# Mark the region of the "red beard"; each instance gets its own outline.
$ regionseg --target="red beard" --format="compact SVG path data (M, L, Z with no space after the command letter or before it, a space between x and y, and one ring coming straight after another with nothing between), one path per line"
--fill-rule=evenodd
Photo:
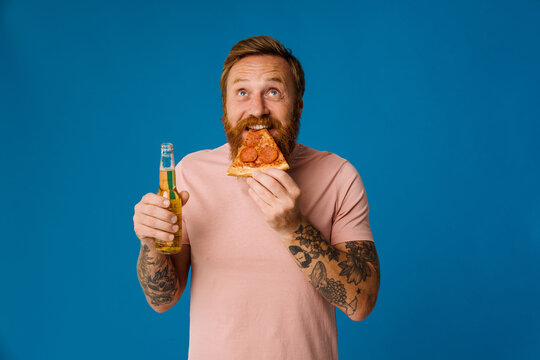
M276 133L273 137L276 143L287 161L289 162L291 153L294 149L299 130L299 117L295 111L287 121L288 125L283 126L280 121L268 116L264 116L260 118L251 116L245 119L241 120L233 127L226 116L223 116L222 121L224 125L227 140L230 146L230 152L231 160L234 160L243 141L242 132L247 129L247 127L259 124L268 126L268 130L273 129Z

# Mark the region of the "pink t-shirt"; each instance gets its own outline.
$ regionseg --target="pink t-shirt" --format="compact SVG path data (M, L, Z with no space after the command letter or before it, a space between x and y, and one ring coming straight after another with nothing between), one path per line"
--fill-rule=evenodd
M225 144L219 148L188 154L176 167L177 187L190 193L190 199L183 209L183 242L191 245L191 267L190 335L189 360L214 359L329 360L338 359L335 308L321 296L306 278L274 230L266 223L260 210L248 194L246 178L230 177L225 174L230 164L229 145ZM373 240L368 219L368 203L363 184L355 168L347 161L332 153L319 151L297 144L291 157L289 174L299 186L302 192L299 202L301 213L333 244L357 240Z

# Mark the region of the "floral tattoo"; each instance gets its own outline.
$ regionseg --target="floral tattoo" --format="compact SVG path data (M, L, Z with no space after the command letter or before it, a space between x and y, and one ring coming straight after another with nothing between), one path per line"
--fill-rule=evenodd
M379 261L373 241L350 241L345 243L346 251L342 251L328 243L320 231L308 223L299 226L294 234L296 242L287 247L299 266L309 271L306 275L310 281L323 297L333 304L339 307L349 315L355 314L358 306L359 296L362 292L361 283L366 281L370 277L379 275ZM334 268L333 277L329 276L326 265L330 268L332 261L337 263ZM354 284L350 286L345 284Z
M323 237L321 232L310 224L306 225L301 225L295 232L296 236L297 234L296 240L299 240L301 246L307 249L307 253L309 254L311 259L317 259L321 256L328 256L329 260L338 261L340 251L330 246L327 241Z
M339 267L342 268L339 276L346 276L349 283L353 283L357 285L361 282L366 280L371 275L373 270L369 264L372 264L375 271L378 271L379 263L374 244L369 241L363 241L361 242L349 242L345 245L347 249L349 249L346 260L339 263Z

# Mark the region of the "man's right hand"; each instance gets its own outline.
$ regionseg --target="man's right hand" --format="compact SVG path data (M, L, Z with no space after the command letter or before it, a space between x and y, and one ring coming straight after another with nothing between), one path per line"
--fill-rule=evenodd
M172 212L168 210L169 200L153 193L147 193L142 198L140 202L136 204L134 208L135 212L133 217L134 225L134 230L138 238L143 242L153 245L155 239L169 241L174 239L174 234L178 229L178 220L176 215ZM189 198L189 193L183 190L180 194L182 201L182 205L186 204Z

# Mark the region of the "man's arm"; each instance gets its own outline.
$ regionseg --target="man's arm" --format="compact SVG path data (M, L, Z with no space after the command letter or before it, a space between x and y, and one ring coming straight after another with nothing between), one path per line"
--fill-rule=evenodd
M354 321L360 321L366 318L375 306L380 282L380 274L378 257L373 241L352 241L338 244L334 246L330 245L320 232L307 221L303 220L299 227L289 236L281 236L284 243L306 277L322 296L345 313Z
M180 253L172 255L164 255L157 252L154 243L154 239L170 240L178 230L179 221L176 215L168 210L169 200L152 193L148 193L142 197L141 201L135 205L134 224L134 230L141 243L141 248L137 264L137 274L142 288L151 307L156 311L161 313L169 309L178 301L186 286L191 260L189 245L183 244ZM183 205L189 200L189 194L184 191L180 193Z
M186 286L189 272L190 262L190 245L184 244L179 254L171 255L164 255L156 252L153 244L141 242L141 249L137 265L137 274L143 291L150 306L157 312L162 313L169 309L178 302Z
M324 297L331 303L341 309L352 319L356 321L363 320L372 310L375 304L379 287L379 263L374 243L370 241L353 241L332 246L314 226L300 213L297 203L300 196L300 189L291 177L283 171L271 168L261 172L256 172L251 179L247 180L249 187L249 194L261 210L267 222L278 234L306 277L320 293Z

